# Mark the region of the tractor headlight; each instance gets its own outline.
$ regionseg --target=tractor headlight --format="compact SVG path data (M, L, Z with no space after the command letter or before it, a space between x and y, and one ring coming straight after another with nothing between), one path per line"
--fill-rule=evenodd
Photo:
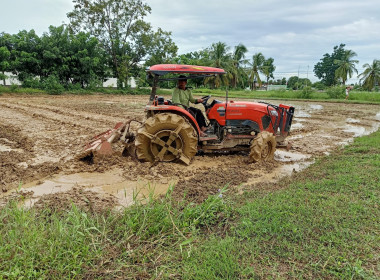
M269 112L271 113L270 114L273 116L278 117L278 112L274 110L273 110Z

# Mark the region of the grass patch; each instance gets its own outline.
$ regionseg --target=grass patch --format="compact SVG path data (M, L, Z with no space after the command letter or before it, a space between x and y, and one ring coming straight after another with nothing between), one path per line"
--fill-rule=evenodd
M144 205L138 203L122 212L107 212L99 214L86 212L73 205L72 209L56 212L47 208L42 211L20 209L14 202L0 210L0 278L18 279L25 278L44 278L65 279L70 278L105 279L124 278L124 277L145 279L154 274L167 278L176 271L174 262L179 260L183 254L190 254L193 242L200 233L214 227L222 226L229 217L230 209L220 196L211 196L203 203L199 205L184 203L178 203L171 201L170 194L161 200L150 200Z
M310 93L305 94L300 90L283 90L261 91L239 90L229 90L228 93L229 98L260 99L303 100L328 101L332 102L355 103L371 103L380 104L380 92L366 92L354 91L350 92L348 101L343 98L337 99L333 99L324 91L318 91L310 90ZM149 88L127 88L123 89L107 88L99 88L97 89L78 89L66 90L60 94L87 95L95 94L126 95L150 95L151 89ZM26 88L15 86L6 87L4 86L0 86L0 96L2 93L15 94L54 94L42 89ZM214 97L219 97L224 100L226 95L225 89L216 89L198 88L193 90L193 94L197 96L210 95ZM157 95L171 95L172 89L159 88L157 91Z
M272 193L246 193L246 199L240 198L242 206L235 208L237 218L227 238L221 238L215 235L206 239L195 250L193 258L184 260L184 270L193 272L192 279L201 279L206 272L214 275L213 279L225 279L229 274L217 275L217 271L223 264L230 265L230 260L222 258L223 254L208 254L220 250L219 244L227 244L223 251L239 255L234 257L240 267L229 270L237 272L231 279L250 279L255 277L264 279L291 278L324 279L328 278L345 279L375 279L379 277L380 217L380 146L380 132L358 139L350 146L328 157L322 159L305 171L295 176L294 180L280 183L280 191ZM209 267L205 268L197 266L206 255L209 263L220 262L214 269Z

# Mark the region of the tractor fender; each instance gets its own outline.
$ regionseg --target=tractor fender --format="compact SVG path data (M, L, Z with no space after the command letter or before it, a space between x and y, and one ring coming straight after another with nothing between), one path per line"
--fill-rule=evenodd
M176 114L186 118L196 130L199 136L200 134L200 129L198 124L193 115L186 110L178 106L172 105L146 105L145 110L147 113L152 112L153 114L160 113L168 112Z

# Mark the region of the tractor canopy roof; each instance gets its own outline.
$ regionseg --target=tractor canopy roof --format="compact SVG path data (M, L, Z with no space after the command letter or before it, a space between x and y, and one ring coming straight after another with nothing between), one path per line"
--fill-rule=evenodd
M224 74L226 73L223 69L219 68L203 66L190 65L170 64L160 64L149 67L146 71L150 73L161 76L169 73L188 74L207 75L220 74Z

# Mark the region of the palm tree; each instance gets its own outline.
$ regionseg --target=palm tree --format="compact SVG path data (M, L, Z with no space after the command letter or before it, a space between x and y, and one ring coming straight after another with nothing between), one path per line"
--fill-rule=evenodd
M246 73L245 72L240 66L246 63L245 57L245 53L249 52L248 51L248 49L242 44L237 45L239 46L235 46L235 49L233 54L232 63L232 74L233 78L232 79L233 87L236 88L239 81Z
M273 73L275 71L276 67L273 65L274 59L270 57L271 58L266 59L263 64L261 68L261 71L266 77L267 88L265 89L268 89L269 77L274 78Z
M363 87L370 91L371 90L380 83L380 60L375 59L374 61L373 59L372 65L371 65L367 63L363 65L364 71L357 77L362 77L359 82L363 81Z
M344 54L342 59L340 60L334 59L334 64L338 65L338 67L335 71L335 77L337 78L341 78L343 82L343 85L345 85L345 81L346 83L348 77L351 78L354 72L358 73L357 69L355 68L355 64L359 63L359 61L357 60L352 59L353 57L358 55L353 51L351 50L346 50Z
M261 70L261 68L265 60L265 58L261 52L258 53L254 54L252 58L252 63L247 63L252 67L250 70L249 77L249 81L252 89L256 90L256 80L261 88L261 81L259 73Z
M230 70L230 63L231 57L229 53L228 54L229 48L225 43L219 42L217 43L213 43L211 47L210 52L211 66L219 68L223 68L228 73L224 75L219 75L211 77L207 77L204 82L205 84L210 83L213 88L217 87L216 88L221 86L221 84L227 85L229 84L229 80L232 76L229 70Z

